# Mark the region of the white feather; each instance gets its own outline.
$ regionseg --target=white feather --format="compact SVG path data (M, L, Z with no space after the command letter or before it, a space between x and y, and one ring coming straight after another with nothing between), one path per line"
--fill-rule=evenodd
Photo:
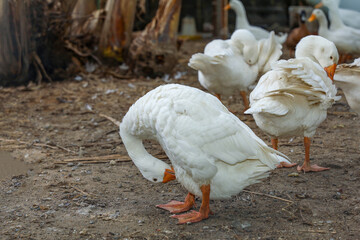
M194 54L189 61L189 66L198 71L200 84L206 89L212 93L219 94L225 96L229 96L240 91L248 91L248 87L254 83L258 79L258 75L270 70L270 64L276 61L282 53L281 50L282 46L274 40L274 33L270 34L268 39L264 39L260 41L256 41L255 37L247 30L236 30L233 34L230 40L213 40L205 47L204 54L200 53Z
M350 64L344 64L338 65L334 78L335 84L340 87L343 91L347 101L351 108L360 115L360 62L360 58L354 60L354 62Z

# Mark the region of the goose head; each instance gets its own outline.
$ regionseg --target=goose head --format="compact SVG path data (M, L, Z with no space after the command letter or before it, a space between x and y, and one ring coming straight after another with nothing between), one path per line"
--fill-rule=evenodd
M327 21L325 14L322 10L318 9L314 9L311 15L308 20L310 22L311 22L317 19L319 22L324 21L326 20L327 23Z
M138 163L137 165L144 178L145 178L150 181L156 183L166 183L168 182L176 179L174 169L167 164L161 161L155 161L150 165L149 166L147 162L146 165L148 166L144 167L138 166Z
M249 31L245 29L239 29L234 32L231 37L231 42L243 55L243 57L246 63L250 65L255 64L257 61L259 54L257 41L253 34Z
M157 183L165 183L170 181L176 179L174 170L170 165L156 158L147 152L143 144L142 139L132 134L130 129L133 128L132 122L127 119L131 119L131 115L125 115L124 119L120 125L120 130L119 132L126 149L129 155L133 162L140 171L142 173L143 177L152 182Z
M320 36L311 35L303 38L301 40L296 46L295 57L298 58L307 57L314 61L324 68L328 75L332 80L335 72L336 66L338 62L339 56L337 49L334 43Z
M245 14L245 10L244 6L241 1L237 0L230 0L228 5L226 5L224 9L227 10L232 9L238 14Z

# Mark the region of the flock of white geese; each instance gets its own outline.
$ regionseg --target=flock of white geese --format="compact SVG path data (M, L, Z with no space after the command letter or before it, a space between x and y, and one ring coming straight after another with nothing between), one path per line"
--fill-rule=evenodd
M176 84L167 84L150 91L132 105L120 124L120 135L128 153L136 166L147 180L154 182L166 182L176 179L189 191L184 202L174 201L156 206L178 215L172 215L180 224L200 221L207 218L212 213L209 206L210 199L224 199L237 194L248 185L255 183L269 175L270 170L283 166L288 167L294 166L286 155L277 151L278 138L298 136L304 137L305 155L304 163L297 167L298 171L322 171L328 168L310 164L310 147L311 139L317 128L327 118L327 111L338 98L335 84L342 88L352 109L360 114L359 80L360 58L351 64L337 65L339 58L338 50L343 43L345 53L355 53L359 48L354 43L360 42L360 38L348 44L357 49L348 51L344 42L337 42L338 31L352 35L341 39L348 40L355 38L358 30L345 26L337 15L339 9L331 10L332 5L337 7L336 0L322 0L330 9L330 21L335 17L338 26L324 30L325 34L307 36L298 43L294 58L287 60L279 60L285 35L276 35L249 25L241 2L237 0L230 0L230 7L235 8L238 28L228 40L214 40L205 47L204 53L194 54L189 61L189 67L198 70L198 78L201 85L216 96L192 87ZM258 127L272 138L272 148L267 146L251 129L228 110L219 100L221 95L228 96L241 92L245 107L245 114L252 114ZM142 143L143 139L156 139L169 157L172 166L154 157L147 152ZM188 211L195 206L195 196L202 196L202 202L199 211ZM320 28L324 28L322 11L318 9L312 13L320 22ZM250 102L248 102L248 87L258 81L257 85L250 95Z

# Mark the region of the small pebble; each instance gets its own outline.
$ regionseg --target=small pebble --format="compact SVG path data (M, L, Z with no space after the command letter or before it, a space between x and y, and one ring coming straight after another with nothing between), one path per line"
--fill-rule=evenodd
M100 177L93 177L93 181L96 182L100 182L101 181Z
M240 224L243 230L244 229L249 227L252 225L248 222L245 222Z

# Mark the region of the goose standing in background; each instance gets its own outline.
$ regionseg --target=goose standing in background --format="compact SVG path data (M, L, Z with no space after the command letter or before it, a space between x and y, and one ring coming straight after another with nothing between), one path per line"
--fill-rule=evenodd
M353 62L354 63L348 64L341 64L337 66L336 72L334 78L335 84L340 87L343 91L350 108L360 115L360 57Z
M174 173L168 164L154 157L147 152L142 143L143 139L157 139L169 158L176 174L176 178L189 192L184 202L172 201L170 203L156 206L174 213L181 213L189 210L195 205L195 196L202 196L202 203L199 212L193 211L180 215L171 216L178 219L179 224L200 221L209 217L210 212L209 199L221 199L228 198L239 193L244 188L268 176L270 171L280 162L285 162L289 163L286 156L268 146L254 134L252 130L226 109L217 98L196 88L175 84L169 84L158 87L149 92L134 103L124 117L120 125L120 135L128 153L134 163L146 179L153 182L167 182L170 176Z
M337 27L342 25L343 24L350 27L358 29L360 28L360 12L348 9L339 8L340 2L340 0L321 0L315 7L315 8L319 8L325 6L329 9L329 16L331 24L333 24L333 27ZM331 30L332 26L330 26Z
M321 171L329 169L315 165L310 165L310 151L311 137L314 135L317 128L326 118L327 114L327 109L332 106L333 102L339 99L336 88L332 81L338 60L338 54L335 44L320 36L307 36L300 41L296 48L295 58L287 60L281 60L273 65L273 69L261 77L256 87L250 95L250 108L244 113L252 114L258 127L271 136L273 148L277 149L278 138L298 136L304 136L305 154L304 164L298 167L298 171Z
M238 0L230 0L228 5L226 7L225 5L225 10L233 9L235 11L236 15L236 20L235 29L246 29L250 31L255 37L258 40L266 38L268 38L270 34L270 32L262 28L257 26L253 26L249 24L244 6L242 2ZM282 44L286 41L287 35L288 34L281 33L280 35L276 35L275 37L277 41L281 44Z
M341 55L340 62L344 62L348 58L348 54L360 54L360 30L354 29L346 26L342 24L341 27L337 27L332 29L328 29L328 22L325 15L323 11L319 9L314 9L311 16L310 15L309 21L313 21L313 20L317 19L319 23L319 27L318 34L323 37L333 42L336 46L338 50Z
M220 100L222 96L229 96L240 91L244 104L246 110L249 106L247 94L248 87L256 81L258 77L270 69L271 63L277 61L282 53L281 49L282 47L275 39L273 31L270 35L268 39L264 39L257 41L251 32L245 29L241 29L235 31L229 40L214 40L207 44L203 53L194 54L189 61L189 66L198 71L198 78L201 85L210 92L215 94Z

